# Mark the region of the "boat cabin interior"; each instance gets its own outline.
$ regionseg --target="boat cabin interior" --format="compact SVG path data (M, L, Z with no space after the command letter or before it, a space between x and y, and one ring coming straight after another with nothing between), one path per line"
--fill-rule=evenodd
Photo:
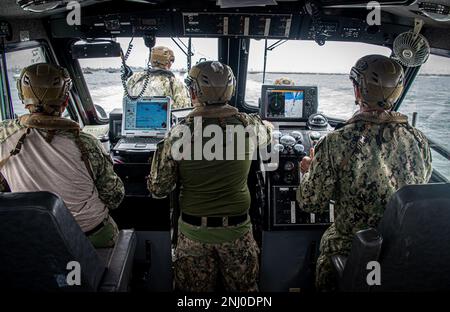
M422 130L430 142L433 160L433 173L428 185L411 185L401 189L391 198L379 227L356 233L351 256L333 258L340 291L412 291L450 290L450 168L450 2L443 0L380 0L373 2L354 0L216 0L194 1L162 0L81 0L75 1L33 0L3 0L0 12L0 120L14 119L26 112L17 94L16 82L23 67L36 63L49 62L66 67L73 81L65 117L79 123L83 130L98 138L113 160L114 169L125 184L125 198L118 208L110 212L121 231L115 248L94 249L70 214L59 196L46 192L14 193L0 193L0 288L56 291L90 291L173 292L172 251L176 241L178 212L178 194L176 188L168 198L153 198L146 187L154 149L127 150L115 148L122 135L127 71L147 71L149 47L168 44L176 53L174 73L182 79L199 60L217 60L230 66L236 78L236 90L230 104L242 112L258 114L275 125L273 148L279 153L277 163L268 163L260 158L253 160L248 179L251 201L250 213L254 236L260 248L259 290L265 292L314 292L315 264L318 256L321 236L334 219L334 206L324 213L312 214L301 211L296 201L296 192L301 179L299 162L321 138L347 120L355 110L352 84L347 75L358 58L366 54L383 54L399 61L405 70L405 89L393 108L407 115L411 124ZM379 260L383 268L383 284L370 286L366 281L368 269L365 264L371 259ZM301 94L301 108L288 110L278 101L287 91ZM81 285L67 285L66 276L72 260L81 266ZM168 122L174 124L185 118L191 109L173 109ZM290 86L274 84L281 76L296 81Z

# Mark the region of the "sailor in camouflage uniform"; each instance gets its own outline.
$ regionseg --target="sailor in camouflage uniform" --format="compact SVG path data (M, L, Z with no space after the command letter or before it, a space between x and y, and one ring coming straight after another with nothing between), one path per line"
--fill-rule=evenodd
M274 81L274 85L278 85L293 86L295 85L294 81L292 79L285 77L280 77Z
M68 73L64 68L46 63L40 63L29 66L23 70L17 83L20 98L30 113L13 120L5 120L0 125L0 170L2 179L1 191L23 192L46 191L58 194L63 200L77 222L96 248L113 246L118 236L118 229L108 210L117 208L124 197L124 186L119 177L114 173L112 161L98 140L89 134L80 131L78 123L61 117L68 104L69 92L72 83Z
M184 83L177 78L170 69L175 59L173 51L166 47L160 46L152 47L150 59L152 67L150 73L144 72L134 73L127 82L128 93L132 96L138 96L143 91L143 96L169 96L173 100L171 109L177 109L191 107L191 102L188 91Z
M176 246L174 267L176 288L183 291L214 291L220 273L225 290L242 292L257 291L257 278L259 269L258 260L259 249L253 237L251 223L248 213L250 206L250 196L247 184L247 179L251 163L252 153L258 145L265 146L270 142L272 128L270 124L263 123L259 116L239 113L237 109L227 104L235 90L235 79L230 67L219 62L202 62L193 67L189 73L190 86L194 109L183 122L173 127L164 141L159 144L153 160L148 185L150 192L157 197L167 196L179 182L180 190L179 203L181 214L178 225L179 229L178 241ZM184 136L181 132L189 128L187 140L191 146L195 146L194 140L200 139L201 146L205 146L205 142L211 140L202 138L201 134L207 125L213 125L225 133L228 126L256 126L253 133L258 141L243 140L246 145L244 157L239 158L236 152L232 158L206 160L203 154L198 160L185 158L177 160L172 153L173 145ZM202 120L202 128L196 130L194 124ZM232 145L235 152L237 146ZM194 156L194 148L190 151Z
M371 227L376 227L392 194L405 185L428 183L432 170L429 144L423 134L409 124L406 116L391 110L403 89L404 74L403 69L395 60L379 55L369 55L360 59L352 69L350 77L354 85L356 101L361 109L341 127L319 141L311 158L306 157L302 160L301 169L304 175L296 197L302 210L312 213L320 213L329 208L330 200L334 201L335 222L328 228L322 237L316 271L316 288L321 291L336 290L336 280L330 257L337 254L344 255L349 254L353 237L357 231Z

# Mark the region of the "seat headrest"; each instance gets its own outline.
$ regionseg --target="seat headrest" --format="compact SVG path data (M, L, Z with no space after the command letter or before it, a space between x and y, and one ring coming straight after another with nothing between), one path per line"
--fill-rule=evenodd
M385 284L384 290L390 290L385 287L397 290L450 290L450 184L446 183L439 184L411 185L404 187L394 194L390 200L378 228L383 238L383 244L380 257L382 264L382 284Z
M0 258L2 262L0 269L1 288L16 289L38 290L42 291L51 290L77 291L82 290L97 290L100 281L105 268L101 265L95 250L59 196L49 192L30 192L28 193L0 193ZM68 273L67 264L72 261L80 262L81 269L81 286L70 286L65 282Z

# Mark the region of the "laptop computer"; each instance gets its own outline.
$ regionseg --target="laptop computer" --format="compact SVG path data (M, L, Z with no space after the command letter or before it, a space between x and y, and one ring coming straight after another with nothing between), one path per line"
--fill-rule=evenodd
M150 97L143 97L135 100L125 97L123 102L122 128L121 133L122 137L118 142L114 149L117 151L152 151L156 150L156 144L163 139L170 127L170 111L171 97L164 97L152 96Z

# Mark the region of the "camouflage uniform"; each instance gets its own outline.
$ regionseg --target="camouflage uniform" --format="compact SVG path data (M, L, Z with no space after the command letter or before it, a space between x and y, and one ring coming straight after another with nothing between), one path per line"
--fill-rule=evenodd
M122 200L124 195L124 187L122 182L118 176L114 173L112 160L98 140L89 134L80 131L79 137L86 151L94 179L95 188L97 189L99 198L108 209L114 209L118 207ZM104 227L92 234L92 241L95 247L108 247L113 245L118 235L118 227L108 215L103 222ZM26 126L18 119L1 121L0 128L0 149L9 139L20 131L25 132ZM9 191L9 187L6 181L11 181L21 179L23 175L5 176L1 174L2 178L2 182L0 185L1 191ZM53 136L65 136L75 140L75 133L57 129ZM35 129L32 131L37 131L48 134L48 131L44 129ZM57 193L59 185L55 185L54 190L47 190ZM20 157L20 153L13 157L16 162ZM36 163L36 168L40 168L43 164ZM25 147L30 138L27 138L24 143ZM7 162L4 166L8 166Z
M189 239L181 233L179 233L177 247L175 253L176 263L174 267L175 280L178 289L182 291L193 292L211 292L215 290L219 273L226 291L247 292L255 292L258 290L256 281L259 273L259 265L258 261L259 249L254 240L252 232L248 231L243 237L231 242L216 244L203 243Z
M317 262L316 273L316 285L319 290L336 290L336 282L330 257L337 254L348 255L350 251L353 237L357 231L371 227L376 227L392 194L405 185L427 183L432 173L430 148L427 140L421 132L407 124L407 117L395 112L368 112L358 113L341 128L329 134L318 142L309 172L304 175L297 195L297 200L304 211L312 213L322 212L329 208L329 200L334 200L335 221L323 235L320 246L321 254Z
M216 285L216 279L220 270L225 288L230 291L257 291L257 278L259 269L258 260L259 250L251 231L251 224L249 220L241 226L230 226L218 228L199 227L186 224L180 218L178 242L175 253L175 282L178 289L186 291L213 291ZM246 188L235 193L244 194L244 201L240 195L226 193L232 186L228 185L233 179L221 176L233 174L223 167L240 161L217 161L194 160L186 162L197 162L198 168L198 177L186 177L196 170L183 171L184 160L176 161L172 158L171 151L172 145L179 139L180 125L173 127L164 141L159 143L157 150L153 158L151 171L148 181L148 187L153 196L162 197L168 195L175 187L179 178L181 182L180 211L195 215L192 211L186 211L186 207L196 206L191 203L187 204L183 198L197 198L203 196L204 200L198 206L202 206L206 201L209 208L197 212L203 216L215 216L240 215L225 211L221 213L217 211L229 204L232 208L234 204L243 206L244 213L248 212L249 206L245 194L248 190L246 182L248 171L238 179L237 184L244 182ZM238 113L236 109L227 105L230 116L217 118L203 118L213 120L219 124L222 119L222 127L231 122L238 120L244 126L250 125L263 126L260 116ZM204 110L214 112L212 115L220 116L220 109L206 106L195 109L188 117L183 124L192 127L193 123L192 117L198 111ZM271 141L271 127L261 127L258 134L259 144L264 145ZM200 184L207 184L207 190L189 185L189 191L183 182L189 178L202 180ZM205 177L209 170L214 170L217 175ZM226 237L219 241L214 241L212 237ZM232 199L234 195L238 197L236 201Z
M173 99L172 109L177 109L191 107L191 102L187 88L178 78L167 75L151 74L146 89L143 94L143 96L169 96ZM127 83L128 92L133 96L137 96L140 92L142 90L146 75L145 72L134 73Z

